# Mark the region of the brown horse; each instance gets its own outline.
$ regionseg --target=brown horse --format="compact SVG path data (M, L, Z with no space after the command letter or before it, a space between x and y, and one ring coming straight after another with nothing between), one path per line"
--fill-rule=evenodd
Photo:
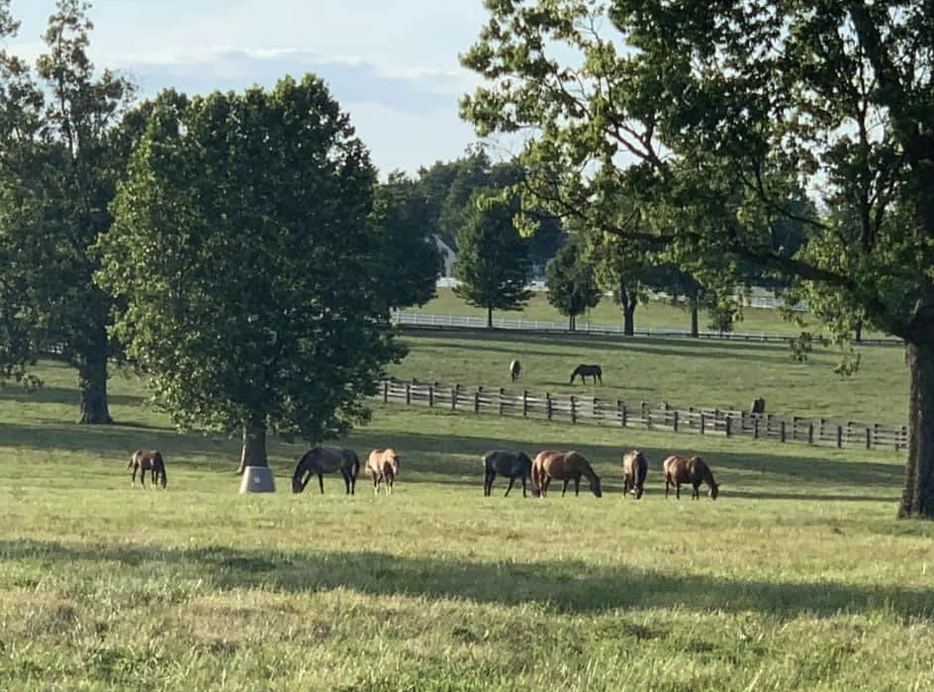
M515 382L518 378L521 372L521 363L517 358L511 361L509 368L512 383Z
M151 487L155 486L157 479L161 479L161 487L164 489L167 483L167 478L164 460L161 454L158 450L145 449L138 449L133 454L127 468L133 468L132 481L132 485L135 485L137 469L139 470L141 487L145 487L145 479L146 471L151 471Z
M624 477L624 493L631 493L635 499L640 499L644 491L644 483L646 478L648 465L647 461L643 453L639 450L632 450L623 456L622 462Z
M573 384L576 377L580 376L582 383L586 383L585 376L593 376L593 384L596 384L598 380L602 386L602 368L598 365L593 365L579 364L574 370L571 375L569 384Z
M345 481L346 494L354 494L356 478L359 472L360 463L356 453L351 449L327 448L315 447L306 452L298 462L294 471L292 481L293 493L302 493L313 474L318 476L320 491L323 495L323 474L336 471L340 472Z
M374 493L378 494L379 487L381 483L385 482L386 486L386 495L391 494L395 479L398 475L399 462L401 458L392 448L381 450L372 450L368 458L366 466L366 470L370 475L372 479L374 488Z
M573 478L575 487L575 495L579 494L580 480L582 476L588 479L591 491L598 498L602 496L600 480L585 457L575 451L570 451L564 453L552 450L545 450L538 453L532 463L531 476L534 496L544 497L552 479L563 480L562 497L565 493L569 482Z
M712 473L702 458L698 456L689 457L673 455L666 458L663 463L663 469L666 481L666 499L668 496L669 488L673 486L676 490L676 498L680 500L680 484L689 482L693 487L692 499L699 499L699 487L702 482L707 484L709 488L709 496L713 501L718 497L719 487L715 481Z

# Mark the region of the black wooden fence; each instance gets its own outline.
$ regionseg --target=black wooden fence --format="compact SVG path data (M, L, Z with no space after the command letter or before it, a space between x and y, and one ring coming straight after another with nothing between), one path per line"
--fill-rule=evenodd
M710 435L737 436L838 447L857 446L867 449L904 449L908 442L908 432L906 427L819 418L784 418L770 414L757 414L732 409L672 406L667 403L657 404L582 396L509 392L502 388L474 387L391 379L380 382L381 397L384 402L447 408L455 411L496 414L502 416L521 417L661 431Z

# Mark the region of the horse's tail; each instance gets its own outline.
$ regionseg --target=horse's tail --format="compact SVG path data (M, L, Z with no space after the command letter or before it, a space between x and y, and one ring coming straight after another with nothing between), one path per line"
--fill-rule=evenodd
M541 468L533 462L530 473L533 496L541 496L542 476Z
M356 479L359 474L361 464L360 463L359 457L355 451L351 451L352 459L352 470L353 478Z

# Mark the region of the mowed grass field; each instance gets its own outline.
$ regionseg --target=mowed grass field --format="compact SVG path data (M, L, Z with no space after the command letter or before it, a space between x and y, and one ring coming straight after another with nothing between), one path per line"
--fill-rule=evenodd
M907 419L908 372L902 348L895 346L859 347L860 368L852 377L835 374L832 367L841 359L838 350L816 346L805 363L794 361L787 345L666 338L552 334L540 335L497 330L487 333L480 331L406 331L403 340L411 350L403 362L390 368L391 374L400 378L522 391L543 395L546 391L637 403L641 402L746 409L756 397L765 397L767 411L790 418L796 415L904 426ZM603 385L569 383L570 374L579 363L599 363L603 372ZM522 375L516 383L511 383L508 368L513 357L522 363Z
M637 307L634 318L636 329L654 328L677 329L686 331L690 329L690 313L687 308L660 300L652 300ZM762 333L799 335L803 328L792 322L783 320L778 309L743 307L742 320L735 323L733 331L747 333ZM494 311L495 318L536 320L567 323L567 318L561 315L547 300L546 291L536 291L527 305L521 311ZM420 308L421 312L442 315L469 315L486 318L486 309L470 306L454 294L451 288L438 287L436 298ZM583 330L588 322L594 325L613 324L622 324L622 313L610 297L604 296L597 306L578 318L578 328ZM820 324L803 315L807 324L806 329L816 335L825 332ZM702 309L699 315L699 327L701 331L709 330L710 316ZM869 329L863 331L866 338L885 338L889 336Z
M0 690L644 690L679 692L777 690L928 690L934 686L934 524L894 520L904 459L893 452L839 451L743 440L578 426L376 404L372 423L341 443L360 452L392 444L404 457L395 495L374 497L363 478L354 497L346 497L339 476L325 478L325 495L288 493L291 471L304 446L271 441L270 452L280 491L274 495L238 496L237 441L215 436L177 434L143 403L144 390L134 377L117 375L111 380L113 427L78 428L73 371L49 362L40 368L47 386L39 392L0 391ZM590 458L603 480L603 494L523 499L520 488L503 499L504 481L498 478L492 498L483 497L479 455L490 448L534 450L576 447ZM665 500L658 465L671 450L703 454L722 485L718 501ZM169 482L167 491L131 489L125 461L138 446L158 446L166 453ZM637 445L651 460L647 491L641 502L622 497L619 455ZM450 358L467 378L469 365L454 360L455 348L416 338L408 360ZM731 355L732 367L754 357ZM588 359L565 343L574 360Z

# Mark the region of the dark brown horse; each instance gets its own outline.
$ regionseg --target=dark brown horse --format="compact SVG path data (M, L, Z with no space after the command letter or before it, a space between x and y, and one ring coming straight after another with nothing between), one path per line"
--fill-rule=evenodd
M373 481L374 493L378 494L380 484L385 483L386 487L386 494L392 494L395 479L398 475L400 457L392 448L388 449L372 450L367 460L366 469Z
M523 497L527 497L527 481L531 476L531 469L532 463L528 456L522 452L514 453L499 450L486 453L482 458L484 470L484 496L490 496L492 491L492 484L497 474L508 476L510 480L505 493L507 497L516 479L521 477L523 489Z
M531 476L534 496L544 497L552 479L563 480L562 497L565 494L569 481L573 479L575 487L575 495L579 495L580 480L582 476L587 478L592 492L598 498L602 496L600 480L585 457L575 451L570 451L564 453L552 450L545 450L538 453L532 463Z
M521 363L517 358L511 361L509 368L512 383L515 382L518 378L521 372Z
M599 381L602 386L602 368L598 365L593 365L579 364L574 370L571 375L569 384L573 384L576 377L580 376L582 383L586 383L585 377L592 376L594 385Z
M709 488L709 496L713 501L718 497L719 487L715 481L712 473L702 458L698 456L689 457L673 455L666 458L663 463L663 469L666 481L666 499L668 495L670 486L676 488L676 498L680 499L680 484L689 482L693 488L692 499L699 499L699 487L701 483L706 483Z
M356 478L360 467L360 463L355 451L348 449L314 447L304 454L296 465L292 480L293 493L302 493L313 474L318 476L320 491L323 495L323 474L332 472L339 471L344 479L347 494L354 494Z
M164 489L167 483L167 478L164 460L161 454L158 450L146 449L138 449L133 454L127 468L133 468L132 483L135 487L136 476L137 470L139 470L141 487L145 487L145 479L146 471L151 471L151 487L155 486L157 479L161 479L161 487Z
M646 458L640 450L632 450L623 456L622 462L624 475L624 493L631 493L635 499L640 499L644 491L644 483L646 478L648 465Z

